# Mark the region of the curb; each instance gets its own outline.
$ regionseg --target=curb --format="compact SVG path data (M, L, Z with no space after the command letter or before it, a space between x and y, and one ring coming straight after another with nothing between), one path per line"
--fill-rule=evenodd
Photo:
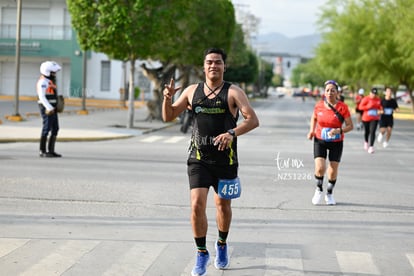
M178 120L172 122L160 124L159 123L149 124L145 124L145 127L139 127L139 124L134 127L138 131L134 132L123 131L119 132L107 132L104 128L94 129L99 133L82 133L81 129L77 138L77 133L62 133L57 137L57 141L62 142L83 142L102 141L133 138L134 137L151 133L171 127L180 123ZM128 110L128 108L121 105L119 100L86 99L87 109L83 110L82 107L82 99L78 98L69 99L65 99L65 105L73 108L69 108L60 113L60 114L80 116L91 115L95 112L117 111ZM3 135L3 138L0 137L0 143L15 143L19 142L38 143L40 138L33 134L29 134L26 132L20 134L16 131L15 135ZM25 121L29 119L29 117L40 117L40 112L34 112L26 112L20 121ZM147 102L143 101L134 101L134 109L140 109L146 107ZM26 101L37 102L37 97L20 96L20 101ZM15 99L11 96L0 95L0 100L10 100ZM10 116L6 115L7 121ZM0 125L3 126L1 120L0 121ZM102 134L98 132L102 130Z
M394 113L393 115L395 119L406 120L414 120L414 114L408 114Z
M57 142L87 142L102 141L115 140L126 139L134 137L134 135L130 135L126 136L116 136L110 137L112 136L102 137L88 137L76 138L77 137L70 138L61 137L63 138L57 138ZM36 138L0 138L0 144L3 143L38 143L40 139Z
M133 138L139 135L132 135L126 134L124 135L109 136L99 137L96 136L92 137L57 137L57 142L89 142L101 141L116 140ZM35 143L39 143L39 138L0 138L0 143L16 143L20 142ZM152 133L161 130L162 130L176 125L180 123L178 121L166 125L161 127L153 128L142 131L141 135Z
M128 105L129 101L119 100L106 99L102 99L86 98L85 101L85 105L88 107L100 107L113 108L128 109ZM69 98L65 98L65 105L72 106L82 106L83 98L71 98L67 97ZM31 96L20 96L18 101L30 101L37 102L37 97ZM147 104L147 101L138 100L134 100L134 107L137 108L141 107ZM6 95L0 95L0 100L7 100L12 101L16 98L14 96Z
M128 110L128 101L115 100L105 99L85 99L85 103L86 109L82 109L83 103L83 98L65 98L65 105L75 107L82 107L80 109L64 110L60 113L66 114L87 115L92 111L106 110L111 109L115 109ZM6 120L18 122L26 120L23 116L19 115L5 115ZM29 96L20 96L18 101L26 101L37 102L37 97ZM139 101L135 100L134 103L134 108L137 109L144 107L148 103L145 101ZM6 100L10 101L14 100L14 96L4 95L0 95L0 100ZM26 118L33 116L40 116L40 112L27 112L25 115ZM0 124L2 124L1 119Z

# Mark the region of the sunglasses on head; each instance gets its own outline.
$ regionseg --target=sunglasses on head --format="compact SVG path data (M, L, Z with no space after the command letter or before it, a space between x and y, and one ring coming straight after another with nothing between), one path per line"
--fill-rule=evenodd
M328 84L332 84L336 86L338 89L338 85L339 86L337 82L333 80L329 80L325 82L324 85L327 86Z

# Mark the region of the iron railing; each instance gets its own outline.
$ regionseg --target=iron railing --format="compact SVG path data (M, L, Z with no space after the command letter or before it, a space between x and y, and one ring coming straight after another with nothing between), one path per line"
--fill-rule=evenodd
M59 40L72 40L72 28L69 26L61 26L39 25L21 25L21 39L36 39ZM16 24L2 24L0 27L0 39L16 39Z

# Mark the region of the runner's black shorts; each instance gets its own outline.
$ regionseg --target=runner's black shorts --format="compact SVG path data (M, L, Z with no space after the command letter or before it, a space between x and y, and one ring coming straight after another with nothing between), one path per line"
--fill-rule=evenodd
M323 140L318 139L314 136L314 158L320 157L325 159L329 157L329 161L333 161L340 162L343 150L343 141L333 142L327 142ZM328 154L329 151L329 155Z
M218 179L235 179L238 175L238 165L213 165L202 162L195 160L191 159L187 161L187 170L189 181L190 189L197 188L205 188L209 189L211 185L217 194L218 188Z
M394 123L393 116L387 115L383 115L380 117L379 126L380 128L393 127L393 121Z

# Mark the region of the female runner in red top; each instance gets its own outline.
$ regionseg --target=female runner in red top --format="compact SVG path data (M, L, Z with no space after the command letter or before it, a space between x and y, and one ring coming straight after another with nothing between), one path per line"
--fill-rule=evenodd
M376 135L376 131L380 117L380 113L382 113L381 99L377 96L378 92L377 88L372 88L370 93L368 97L364 97L361 101L359 108L364 111L362 117L362 121L365 129L364 136L364 149L368 151L368 153L374 153L374 144Z
M312 204L319 205L323 194L323 181L326 170L326 158L329 157L329 165L327 171L328 182L327 189L327 193L325 197L326 204L331 205L336 204L333 194L333 190L336 183L339 163L341 159L343 148L344 133L351 131L354 128L348 106L344 102L338 101L338 89L339 85L333 80L328 80L325 84L324 100L320 101L315 105L310 124L310 130L307 136L310 140L314 139L315 177L317 186L315 193L312 199Z

